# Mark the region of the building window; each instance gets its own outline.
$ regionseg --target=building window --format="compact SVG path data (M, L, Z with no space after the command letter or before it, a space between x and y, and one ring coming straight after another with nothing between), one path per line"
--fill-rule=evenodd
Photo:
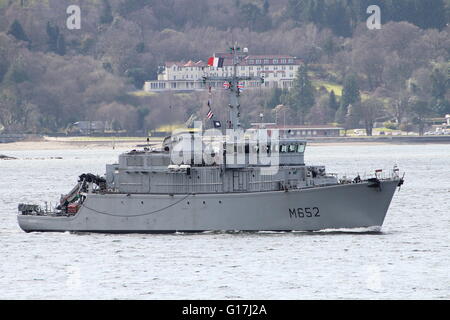
M254 62L257 64L261 64L261 59L260 61L259 59Z
M278 64L278 59L273 59L273 64Z
M293 70L294 69L292 65L291 67L290 65L289 70Z
M288 59L288 63L291 64L295 63L294 62L294 60L292 59Z
M250 59L249 62L249 64L254 64L254 60Z
M286 59L281 59L281 64L286 64Z
M269 60L268 59L264 59L264 64L269 64Z

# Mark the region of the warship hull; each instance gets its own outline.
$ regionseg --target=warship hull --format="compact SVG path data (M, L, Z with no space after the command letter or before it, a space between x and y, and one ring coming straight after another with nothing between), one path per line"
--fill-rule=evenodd
M18 214L18 221L21 228L27 232L39 231L123 233L153 233L219 231L314 231L330 229L381 227L398 184L399 179L383 180L376 188L367 183L343 184L282 191L249 193L177 194L173 195L163 194L89 194L76 214L72 216L42 215L34 215Z

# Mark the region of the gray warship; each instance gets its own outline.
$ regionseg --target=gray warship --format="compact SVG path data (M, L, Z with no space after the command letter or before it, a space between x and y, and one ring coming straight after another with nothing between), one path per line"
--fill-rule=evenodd
M279 137L277 133L263 129L243 132L240 121L240 81L251 79L237 76L236 69L239 64L239 57L236 53L238 47L234 46L230 49L233 54L234 74L228 78L216 78L212 80L225 80L229 94L229 117L227 121L227 133L223 136L221 129L212 129L213 134L201 135L202 129L177 132L167 137L159 147L146 146L120 155L117 163L106 165L106 175L82 174L75 186L68 194L62 195L57 207L48 209L32 204L19 204L18 222L21 229L27 232L40 231L66 232L145 233L222 231L316 231L330 229L381 228L395 191L404 183L396 166L388 174L375 171L373 175L362 179L359 175L353 179L339 179L337 175L327 173L324 166L308 165L304 164L304 155L307 142L300 139Z

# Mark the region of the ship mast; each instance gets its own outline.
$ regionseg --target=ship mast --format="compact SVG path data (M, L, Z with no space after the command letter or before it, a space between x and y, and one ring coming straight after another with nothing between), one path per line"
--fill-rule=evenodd
M232 56L233 71L233 75L230 77L203 77L203 81L206 82L207 80L216 81L223 81L227 84L227 88L229 97L229 118L227 124L227 128L235 130L242 129L240 121L240 89L239 85L240 81L251 80L260 80L262 84L264 81L264 79L260 77L239 77L237 74L237 68L240 63L242 58L237 54L242 50L237 46L237 42L231 47L229 49Z

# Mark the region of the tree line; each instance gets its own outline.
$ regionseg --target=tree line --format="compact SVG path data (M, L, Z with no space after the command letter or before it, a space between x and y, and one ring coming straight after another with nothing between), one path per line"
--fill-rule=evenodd
M256 91L247 90L243 96L243 106L247 106L244 122L248 124L258 120L261 112L268 121L288 114L287 122L311 124L337 123L347 128L365 126L369 134L374 122L382 122L394 128L424 130L426 117L441 117L449 111L449 67L450 55L449 0L422 1L418 0L225 0L218 2L203 0L168 1L164 0L52 0L44 1L22 0L2 0L0 4L0 130L11 132L34 132L39 133L63 131L73 122L81 120L106 120L115 122L117 128L138 131L153 129L164 123L183 122L192 114L203 119L206 108L206 92L187 95L162 94L144 97L130 93L141 89L145 80L156 79L158 67L166 61L189 60L204 60L214 52L224 51L232 41L237 41L255 54L290 54L304 60L292 90L287 92L280 89ZM368 30L365 24L368 4L379 4L382 15L382 30ZM77 3L81 9L81 30L66 29L66 7ZM215 108L226 104L223 93L217 92L215 96ZM226 111L221 109L214 113L226 117Z

